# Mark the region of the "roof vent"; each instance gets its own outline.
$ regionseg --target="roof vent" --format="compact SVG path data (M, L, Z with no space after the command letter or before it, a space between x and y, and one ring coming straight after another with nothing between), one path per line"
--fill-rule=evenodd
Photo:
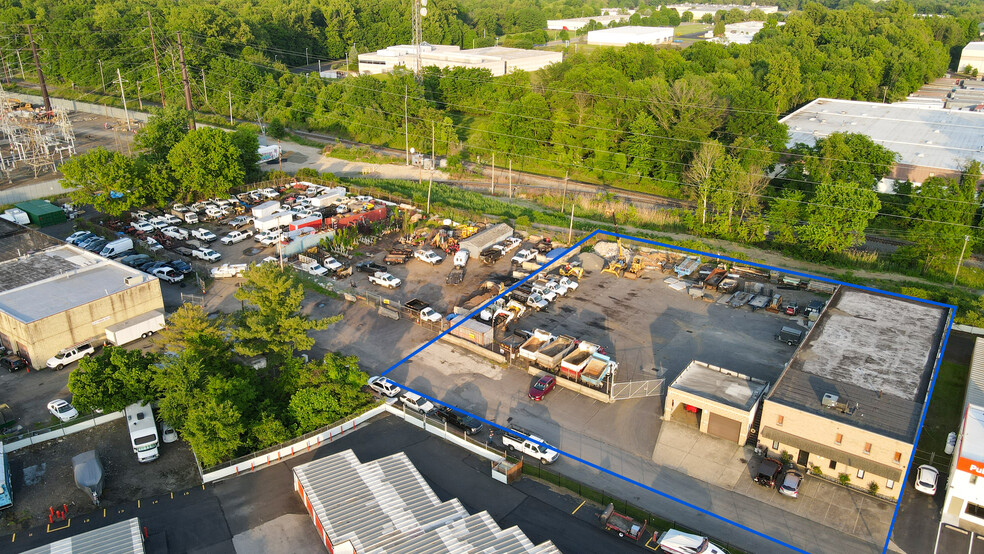
M135 284L139 284L142 280L142 277L138 275L130 275L132 276L127 276L124 280L125 285L130 286Z
M822 399L822 404L824 407L833 408L837 403L839 399L838 395L830 393L825 393Z

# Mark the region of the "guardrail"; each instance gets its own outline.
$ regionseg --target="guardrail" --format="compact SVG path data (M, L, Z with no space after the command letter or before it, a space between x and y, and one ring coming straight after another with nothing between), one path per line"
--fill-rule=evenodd
M4 439L3 444L4 452L9 453L30 446L66 436L95 427L99 425L124 418L122 411L108 414L99 414L95 413L82 420L69 422L52 427L23 433Z

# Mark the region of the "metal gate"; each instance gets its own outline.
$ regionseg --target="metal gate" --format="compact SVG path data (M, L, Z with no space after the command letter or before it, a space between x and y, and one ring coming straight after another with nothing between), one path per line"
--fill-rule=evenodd
M182 304L188 303L200 306L204 306L204 296L200 295L190 294L181 292L180 295Z
M620 400L653 396L663 396L663 391L664 379L655 379L653 380L614 383L612 384L611 393L612 400Z

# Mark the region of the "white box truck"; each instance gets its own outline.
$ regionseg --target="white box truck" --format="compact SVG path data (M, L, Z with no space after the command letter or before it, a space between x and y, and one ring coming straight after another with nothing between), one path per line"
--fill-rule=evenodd
M257 218L254 222L254 227L257 232L267 231L268 230L279 229L280 227L289 225L293 220L293 215L289 212L279 212L263 217Z
M264 218L280 211L281 211L281 204L276 201L267 201L255 206L250 210L255 219L259 219Z
M144 314L113 325L107 326L105 330L107 344L119 346L132 342L140 338L145 338L164 328L165 326L165 317L163 312L159 310L154 310Z
M124 413L133 449L140 463L155 461L159 456L159 437L151 406L139 402L128 406L124 409Z

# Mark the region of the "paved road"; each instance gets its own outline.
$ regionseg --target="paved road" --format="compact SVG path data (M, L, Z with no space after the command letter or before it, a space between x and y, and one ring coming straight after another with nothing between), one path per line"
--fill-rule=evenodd
M518 525L535 544L551 539L563 552L605 552L613 554L640 551L628 543L602 530L591 518L593 511L585 509L575 517L569 513L581 503L579 499L526 480L515 486L502 485L491 478L488 463L394 417L384 417L363 428L315 451L254 473L214 484L150 498L73 520L67 529L50 533L43 528L33 530L33 537L25 533L0 538L0 553L17 552L137 515L156 546L163 538L168 552L242 552L244 543L253 545L264 542L257 534L271 529L273 522L290 535L302 535L303 543L316 545L317 537L309 517L283 517L305 514L303 505L293 491L291 467L351 448L361 460L367 461L404 451L442 501L457 497L472 514L485 509L503 528Z

